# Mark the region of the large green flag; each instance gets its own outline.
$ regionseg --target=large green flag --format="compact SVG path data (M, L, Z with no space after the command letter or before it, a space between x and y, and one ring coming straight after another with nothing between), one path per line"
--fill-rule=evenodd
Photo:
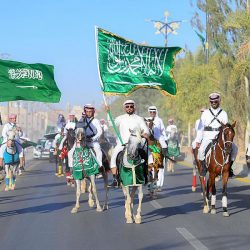
M181 47L155 47L139 45L102 29L100 28L96 28L97 54L99 69L99 74L102 86L102 91L106 94L127 95L139 88L153 88L161 90L163 94L177 95L177 88L172 71L174 66L176 54L181 51Z
M54 77L54 68L52 65L40 64L28 64L20 62L4 60L0 60L0 102L9 101L20 100L24 100L45 102L56 103L60 101L61 93L56 84Z

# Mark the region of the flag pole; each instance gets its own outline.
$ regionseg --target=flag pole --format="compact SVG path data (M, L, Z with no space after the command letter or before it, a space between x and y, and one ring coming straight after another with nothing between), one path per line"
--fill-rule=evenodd
M119 132L116 126L111 113L110 109L108 109L107 112L109 118L111 122L112 126L113 127L116 134L121 144L124 145L124 144L121 137ZM104 93L103 91L103 96L105 107L106 107L110 106L107 104L106 98Z
M95 26L95 32L96 48L97 62L98 72L100 83L102 91L104 103L105 104L105 108L108 107L108 106L104 92L104 88L101 76L100 77L99 61L99 57L98 40L98 28L99 27ZM124 144L121 137L119 132L116 126L112 117L110 109L108 110L106 110L109 118L116 134L121 144L124 145Z

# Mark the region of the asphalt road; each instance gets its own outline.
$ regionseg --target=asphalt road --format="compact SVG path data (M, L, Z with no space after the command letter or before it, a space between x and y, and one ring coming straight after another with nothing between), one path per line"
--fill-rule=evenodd
M17 178L17 186L15 191L3 192L3 183L0 187L0 250L58 249L62 250L67 249L109 250L116 249L122 250L133 249L186 249L250 249L250 200L249 183L244 183L237 180L230 180L228 192L230 217L226 218L222 217L220 181L218 184L217 215L202 214L202 199L200 191L193 193L191 189L191 168L178 164L175 168L175 173L166 173L165 186L163 191L159 193L158 198L152 201L145 194L142 209L142 225L126 224L124 217L124 198L121 189L110 190L109 203L109 210L102 212L96 212L94 208L88 208L86 193L81 196L81 208L77 214L71 214L70 212L75 202L75 192L74 188L66 186L64 178L59 178L54 175L54 165L45 160L29 161L25 174ZM103 204L104 196L102 189L102 180L97 180L100 199ZM144 193L148 192L145 187Z

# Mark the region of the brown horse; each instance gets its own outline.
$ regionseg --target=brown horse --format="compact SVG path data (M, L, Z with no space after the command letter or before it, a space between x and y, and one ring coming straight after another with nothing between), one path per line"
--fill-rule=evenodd
M228 217L229 215L227 208L227 184L229 176L230 168L233 162L230 159L232 148L233 141L235 134L234 128L236 123L235 121L231 126L229 123L221 125L220 131L216 139L208 153L206 155L206 164L209 173L209 177L207 183L207 187L205 187L205 183L203 177L200 176L200 180L203 193L204 205L203 213L209 213L209 206L208 202L209 196L209 191L212 190L211 203L211 211L210 209L211 214L216 214L216 207L215 209L216 201L216 193L215 178L220 174L222 174L222 198L223 216ZM195 155L197 166L200 174L202 167L200 162L197 158L197 152L193 155ZM197 149L194 150L197 151Z
M154 137L153 132L154 118L144 118L145 121L148 127L149 127L150 135L147 141L148 145L148 147L153 157L153 159L154 163L148 165L149 180L149 188L150 196L153 196L155 193L157 187L158 173L160 168L164 168L164 157L160 143Z

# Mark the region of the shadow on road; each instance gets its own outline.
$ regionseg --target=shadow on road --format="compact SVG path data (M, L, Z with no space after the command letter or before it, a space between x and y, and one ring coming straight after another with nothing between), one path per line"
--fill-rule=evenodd
M37 206L29 207L26 208L9 211L4 212L0 212L0 217L6 217L16 215L34 213L48 213L59 210L63 209L66 207L70 207L74 205L75 203L75 201L70 201L72 202L53 203L49 203Z

